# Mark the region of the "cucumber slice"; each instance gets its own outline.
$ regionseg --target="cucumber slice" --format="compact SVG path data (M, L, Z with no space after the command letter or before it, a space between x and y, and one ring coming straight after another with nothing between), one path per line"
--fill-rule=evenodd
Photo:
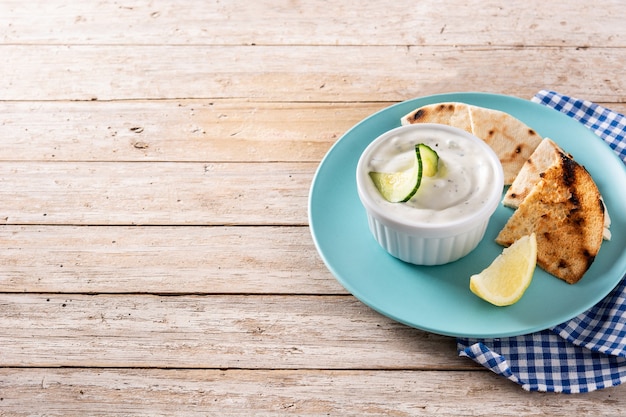
M375 172L370 172L369 175L377 189L386 200L393 203L401 202L405 202L412 198L420 187L422 175L432 177L437 173L438 167L438 157L437 153L425 144L417 144L415 147L415 157L412 165L409 169L395 173Z
M439 158L437 153L431 148L427 145L423 144L418 144L419 156L421 156L423 168L423 175L429 177L436 175L438 171L438 166Z

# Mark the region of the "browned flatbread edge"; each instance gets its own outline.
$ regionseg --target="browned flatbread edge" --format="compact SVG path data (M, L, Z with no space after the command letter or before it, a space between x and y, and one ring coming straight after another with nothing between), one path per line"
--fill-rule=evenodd
M540 180L514 213L496 238L497 243L507 247L521 236L535 232L537 236L537 263L545 271L571 284L578 282L590 267L598 253L603 240L604 218L604 204L597 187L587 170L562 152L561 163L553 166L543 173Z
M421 123L436 123L449 125L466 131L472 133L469 111L469 105L461 102L443 102L422 106L414 110L401 118L401 124L405 125Z

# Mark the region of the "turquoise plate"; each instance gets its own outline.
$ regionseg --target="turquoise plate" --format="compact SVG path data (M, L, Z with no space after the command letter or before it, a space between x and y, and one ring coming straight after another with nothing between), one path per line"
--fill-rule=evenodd
M423 97L395 104L376 113L354 126L333 145L319 166L312 184L309 197L309 223L314 242L326 265L340 283L361 302L382 314L409 326L448 336L488 338L520 335L549 328L567 320L590 308L609 293L626 274L626 167L609 146L580 123L557 111L530 101L508 96L483 93L453 93ZM520 301L510 307L495 307L472 294L469 289L469 276L486 268L503 249L493 241L512 213L511 209L500 206L493 217L482 241L476 249L461 260L442 266L417 266L405 263L390 256L380 247L369 232L365 212L358 198L355 179L355 171L360 154L371 141L384 132L400 125L400 117L421 106L444 101L461 102L505 111L523 121L544 137L550 137L588 169L602 193L612 221L612 240L604 242L596 259L581 281L572 286L537 268L532 283Z

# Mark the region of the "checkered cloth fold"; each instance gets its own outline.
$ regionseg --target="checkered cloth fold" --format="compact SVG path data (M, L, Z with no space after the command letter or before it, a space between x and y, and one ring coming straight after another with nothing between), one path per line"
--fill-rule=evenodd
M468 357L492 371L513 381L529 391L576 393L587 392L618 385L626 380L626 275L607 297L587 311L566 322L549 329L528 335L494 339L476 339L458 338L457 343L459 355ZM555 92L542 90L533 97L532 101L554 108L581 122L609 144L626 165L626 117L588 101L561 95Z

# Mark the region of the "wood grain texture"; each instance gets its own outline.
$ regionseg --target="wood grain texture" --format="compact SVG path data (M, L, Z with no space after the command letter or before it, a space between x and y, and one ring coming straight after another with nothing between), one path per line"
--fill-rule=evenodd
M163 297L148 295L0 294L0 346L3 366L40 367L111 367L297 369L477 369L472 361L457 357L454 338L434 335L399 324L376 313L350 296L262 296L228 295Z
M0 164L0 194L4 196L4 203L0 210L0 224L136 225L306 225L308 193L317 163L281 163L259 164L227 163L177 163L37 162L17 161Z
M1 390L0 409L7 415L19 417L37 415L56 416L75 415L108 416L114 415L191 417L212 415L227 416L268 416L284 415L312 416L434 416L521 416L596 415L620 416L626 406L626 401L621 389L610 389L583 395L549 395L523 392L512 383L500 379L490 372L461 371L441 372L409 371L297 370L205 370L95 369L87 370L65 369L0 369L0 381L12 381ZM32 400L23 403L25 396Z
M0 102L2 117L0 124L0 136L4 140L0 155L1 160L98 161L124 161L263 162L319 162L331 146L351 127L364 118L394 103L283 103L249 102L238 100L180 100L110 101L69 102L65 101L37 102Z
M56 293L127 293L184 294L348 294L323 264L315 249L308 227L185 227L175 226L153 227L35 226L5 226L0 229L0 245L3 249L0 259L0 292Z
M424 95L458 91L498 92L526 98L547 87L593 101L610 102L625 102L626 81L621 77L612 77L596 68L620 68L626 60L626 48L526 47L441 46L312 46L306 45L272 46L134 45L0 45L0 53L7 64L0 67L0 100L80 100L207 99L228 98L259 101L326 102L400 101Z
M359 3L277 0L211 2L196 0L174 3L164 0L140 0L127 4L114 1L86 1L61 7L56 3L39 0L26 3L18 0L4 0L0 7L0 41L7 43L136 44L195 44L248 45L252 44L305 45L459 45L463 44L524 46L597 46L626 47L626 33L619 13L606 13L607 9L619 10L623 4L618 0L603 1L601 7L591 3L577 3L575 7L568 3L551 4L549 13L542 13L545 3L540 0L530 0L523 3L488 0L417 2L407 0Z

